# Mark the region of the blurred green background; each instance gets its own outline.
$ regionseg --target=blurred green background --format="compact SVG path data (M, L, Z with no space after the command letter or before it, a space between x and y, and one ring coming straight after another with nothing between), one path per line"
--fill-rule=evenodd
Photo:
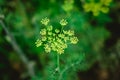
M120 80L120 0L0 0L0 80ZM66 49L64 54L60 55L60 63L61 71L60 75L56 70L56 53L54 52L49 53L45 53L44 49L41 47L36 48L35 43L39 36L39 32L42 28L40 21L46 17L50 18L51 24L55 27L59 27L58 22L63 18L67 20L69 24L64 29L72 29L75 31L75 35L78 37L79 41L76 45L71 45Z

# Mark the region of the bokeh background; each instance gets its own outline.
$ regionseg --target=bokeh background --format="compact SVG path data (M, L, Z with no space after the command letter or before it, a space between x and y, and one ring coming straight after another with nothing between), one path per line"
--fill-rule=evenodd
M120 80L120 0L0 0L0 80ZM66 49L64 54L60 55L60 63L61 71L60 75L56 70L56 54L58 53L53 52L49 53L45 53L44 49L41 47L36 48L35 43L39 36L39 31L43 28L40 22L45 16L49 18L52 25L56 28L59 26L59 21L64 18L68 21L68 25L64 29L72 29L75 31L75 35L78 37L79 41L76 45L71 45Z

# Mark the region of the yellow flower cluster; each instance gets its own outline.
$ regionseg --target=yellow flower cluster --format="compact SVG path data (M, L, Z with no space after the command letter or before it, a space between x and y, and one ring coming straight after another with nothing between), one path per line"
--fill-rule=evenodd
M47 18L42 19L41 22L42 24L47 25L48 25L48 24L50 20L46 17Z
M64 26L68 24L68 22L64 19L63 18L60 22L61 25Z
M63 3L62 7L66 12L69 12L73 9L74 5L74 0L64 0L64 5Z
M43 46L45 50L45 52L50 53L51 51L55 51L60 54L64 53L64 50L67 48L68 44L76 44L78 42L78 38L74 36L74 31L72 30L62 30L63 25L64 26L67 25L68 22L64 19L61 20L60 23L62 27L61 28L61 30L57 29L53 29L53 26L52 25L48 25L48 20L45 19L47 18L43 19L42 19L41 23L45 25L45 26L42 30L41 28L40 34L41 38L36 41L35 43L37 47Z
M92 12L94 16L98 16L100 13L100 12L104 13L108 13L109 12L109 8L110 4L112 1L113 0L100 0L99 2L95 2L95 0L90 0L90 2L88 3L84 3L83 7L86 13L87 12Z

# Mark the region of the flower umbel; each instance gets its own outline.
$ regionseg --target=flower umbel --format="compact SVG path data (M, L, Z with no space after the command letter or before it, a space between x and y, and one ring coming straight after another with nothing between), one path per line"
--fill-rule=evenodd
M42 19L42 24L45 24L45 26L42 30L41 28L40 35L40 39L38 39L35 43L37 47L44 46L45 52L50 53L51 51L55 51L59 54L63 54L65 49L67 48L68 44L76 44L78 42L78 38L74 36L74 31L72 30L63 30L63 28L61 27L61 30L57 29L53 29L53 26L52 25L48 25L49 19ZM60 22L61 26L65 26L65 24L66 26L68 22L64 19L63 18ZM48 20L47 21L47 22L44 21Z
M41 29L40 34L41 35L46 35L46 29Z
M38 39L37 40L35 43L37 47L41 46L42 45L42 41Z
M104 13L108 13L109 11L109 7L112 2L112 0L99 0L97 3L96 0L89 0L89 2L85 2L83 6L85 12L92 12L94 16L98 16L101 12Z
M68 23L65 19L61 19L63 20L60 20L60 24L63 26L67 25Z
M41 22L42 24L46 26L46 24L47 26L50 20L46 17L47 18L42 19Z

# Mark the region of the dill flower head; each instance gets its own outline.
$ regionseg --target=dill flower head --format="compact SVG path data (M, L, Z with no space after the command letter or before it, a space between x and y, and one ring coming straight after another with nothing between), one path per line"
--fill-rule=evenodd
M46 29L41 29L40 34L42 35L46 35Z
M46 24L47 26L50 20L46 17L47 18L42 19L41 22L42 24L46 26Z
M62 6L63 10L67 12L69 12L73 9L74 5L74 0L64 0L64 2Z
M59 54L63 54L65 50L68 46L68 44L77 44L78 40L78 38L74 36L74 31L72 30L63 30L62 27L61 28L61 30L57 29L52 29L55 28L51 25L46 24L48 25L46 25L45 23L45 26L42 30L41 28L40 34L40 38L38 39L37 40L35 43L37 47L43 46L45 51L45 52L50 53L52 51L54 51L58 53ZM61 26L62 26L68 25L67 24L68 22L64 19L63 18L60 22ZM43 21L47 19L45 18L46 19L42 19L41 22L45 22Z
M113 0L101 0L97 2L94 0L90 1L89 0L89 3L85 2L83 5L84 11L87 12L92 12L94 16L98 16L101 12L104 13L108 13L109 11L109 7L112 1Z
M37 40L35 43L37 48L38 47L42 45L42 41L38 39Z
M60 24L63 26L67 25L68 23L65 19L61 19L63 20L60 20Z

